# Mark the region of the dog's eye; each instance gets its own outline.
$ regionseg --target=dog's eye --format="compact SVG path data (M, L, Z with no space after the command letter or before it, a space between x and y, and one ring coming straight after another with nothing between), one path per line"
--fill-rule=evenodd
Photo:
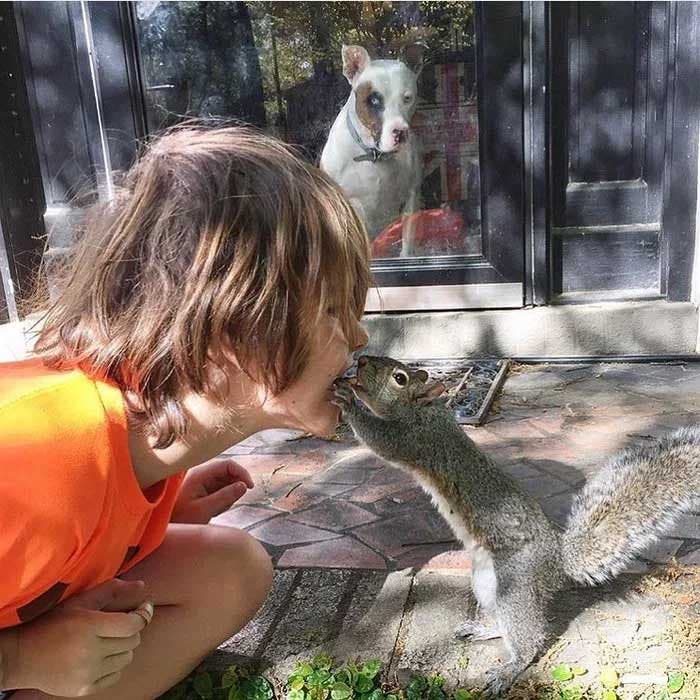
M405 372L399 371L395 371L392 376L394 380L398 386L403 387L407 385L408 381L408 376Z
M405 94L403 99L406 104L407 102L407 104L413 101L413 95L409 94Z
M381 96L376 93L371 93L368 98L368 102L371 106L375 107L379 107L381 104Z

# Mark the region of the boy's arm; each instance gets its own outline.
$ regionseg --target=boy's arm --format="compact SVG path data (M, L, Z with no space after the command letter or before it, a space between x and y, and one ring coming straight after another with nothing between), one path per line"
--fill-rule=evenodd
M17 670L18 647L18 631L15 627L3 630L0 630L0 689L8 689L12 687L13 682L12 673Z
M128 665L132 659L123 652L133 651L140 644L140 633L150 620L153 607L143 609L145 590L142 582L113 579L93 589L77 595L55 609L25 624L0 630L0 688L9 690L30 688L40 690L51 695L75 697L93 693L100 689L100 680ZM118 669L110 658L117 655L124 660ZM131 612L111 612L111 610L131 610Z

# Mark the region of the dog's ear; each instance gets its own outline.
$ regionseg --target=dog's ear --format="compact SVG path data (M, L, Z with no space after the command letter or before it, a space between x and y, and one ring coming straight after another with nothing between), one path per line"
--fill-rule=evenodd
M400 56L401 60L417 75L419 75L424 65L427 46L422 43L413 43L405 46L402 50Z
M371 60L369 55L365 48L357 45L348 46L344 45L342 47L343 73L351 85L355 82L356 78L362 73L369 64Z

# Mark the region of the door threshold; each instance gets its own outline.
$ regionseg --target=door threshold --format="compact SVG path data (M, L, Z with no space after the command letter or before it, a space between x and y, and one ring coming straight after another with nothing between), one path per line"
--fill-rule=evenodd
M365 311L367 313L376 313L398 311L433 311L483 309L508 309L523 307L523 285L519 283L488 283L483 284L407 286L375 287L369 290Z

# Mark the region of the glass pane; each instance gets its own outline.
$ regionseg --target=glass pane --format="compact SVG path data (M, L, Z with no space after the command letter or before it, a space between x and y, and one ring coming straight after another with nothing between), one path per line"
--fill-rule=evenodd
M166 2L145 0L137 3L138 31L149 127L152 132L191 116L235 118L262 128L299 147L311 161L317 163L343 187L367 225L375 258L391 258L478 255L482 252L474 18L474 2Z

